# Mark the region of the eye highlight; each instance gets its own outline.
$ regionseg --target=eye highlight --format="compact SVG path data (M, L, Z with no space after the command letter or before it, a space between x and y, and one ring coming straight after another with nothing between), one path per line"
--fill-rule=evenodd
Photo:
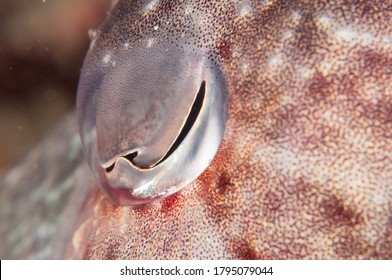
M222 138L227 117L227 86L225 77L217 65L209 60L207 55L201 51L188 50L168 44L157 44L147 48L134 48L130 50L120 50L111 55L114 67L108 67L94 49L90 51L83 68L78 91L77 105L81 136L88 161L103 190L118 204L140 204L149 202L176 192L197 178L209 165L218 149Z

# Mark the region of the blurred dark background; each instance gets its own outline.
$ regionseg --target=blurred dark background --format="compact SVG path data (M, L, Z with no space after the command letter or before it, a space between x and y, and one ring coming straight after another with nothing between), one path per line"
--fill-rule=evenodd
M0 173L15 164L55 126L63 116L74 109L77 85L81 66L89 43L88 30L97 28L104 19L112 1L108 0L0 0Z

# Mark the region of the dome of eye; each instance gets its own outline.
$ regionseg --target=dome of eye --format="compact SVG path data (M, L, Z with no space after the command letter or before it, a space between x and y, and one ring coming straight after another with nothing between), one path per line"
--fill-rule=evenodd
M118 204L138 204L147 203L161 197L167 196L179 190L197 178L209 164L217 151L222 138L227 115L227 86L223 74L203 51L178 47L170 43L161 43L146 47L137 46L123 49L108 54L95 52L93 45L85 61L78 90L77 107L81 136L88 161L105 192Z

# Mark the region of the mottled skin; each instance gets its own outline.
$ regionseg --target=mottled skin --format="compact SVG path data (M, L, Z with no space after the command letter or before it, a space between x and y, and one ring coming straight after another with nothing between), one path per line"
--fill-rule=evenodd
M301 1L158 1L155 8L143 13L140 1L122 1L103 29L99 49L120 48L124 43L153 38L157 40L175 40L184 32L194 46L211 48L211 57L221 63L229 83L229 120L223 144L215 160L202 176L184 191L163 201L141 207L115 207L100 195L89 197L82 224L76 232L74 246L68 251L69 257L84 258L365 258L390 257L391 197L392 169L391 165L392 123L391 83L392 79L392 55L391 3L387 1L358 3ZM204 20L203 28L193 31L196 20Z
M206 28L188 36L199 47L211 48L210 57L218 62L227 76L229 87L229 117L222 145L211 165L196 181L175 195L148 205L135 207L115 206L103 195L92 179L74 180L73 196L80 190L89 190L83 196L84 202L76 204L79 215L66 226L73 229L64 236L66 250L53 249L50 256L70 258L119 259L139 258L146 259L205 259L252 258L276 259L392 259L392 24L392 1L259 1L159 1L153 12L142 14L140 1L120 1L110 20L101 31L103 35L102 47L111 48L120 47L129 40L142 40L153 34L153 26L158 24L163 31L166 25L174 37L181 33L175 28L179 22L187 22L183 2L189 3L196 10L191 15L204 15ZM80 165L76 170L86 170L86 165ZM203 34L209 34L208 39L203 40ZM182 24L182 29L193 31Z

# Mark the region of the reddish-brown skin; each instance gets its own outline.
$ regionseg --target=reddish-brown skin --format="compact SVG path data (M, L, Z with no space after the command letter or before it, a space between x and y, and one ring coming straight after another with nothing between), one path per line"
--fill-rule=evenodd
M92 186L78 218L65 258L120 259L226 259L230 258L241 259L392 259L392 41L392 1L243 1L158 1L155 12L148 15L137 14L130 30L134 38L143 38L148 35L145 26L163 25L164 20L183 20L185 2L207 15L208 30L212 31L212 40L203 45L211 48L211 57L220 61L229 82L229 116L223 142L213 162L197 180L175 195L148 205L134 207L114 206L96 186ZM140 5L137 1L120 1L125 10L114 12L114 19L125 25L121 19ZM105 44L119 45L127 40L120 36L115 43L109 34Z

